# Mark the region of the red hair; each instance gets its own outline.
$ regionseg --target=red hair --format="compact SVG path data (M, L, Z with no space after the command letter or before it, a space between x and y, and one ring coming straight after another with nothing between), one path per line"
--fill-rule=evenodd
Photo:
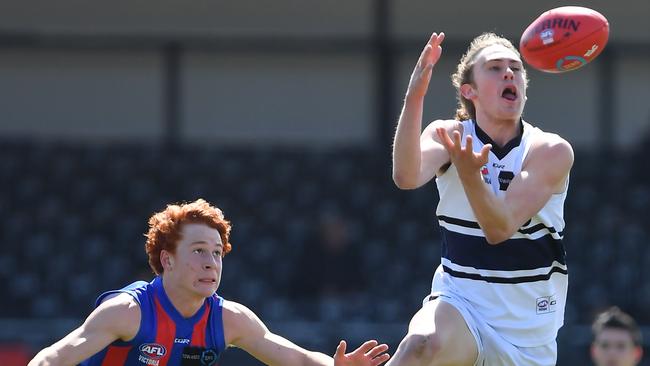
M182 204L171 204L167 206L165 210L154 214L149 220L149 229L145 236L147 239L145 245L145 250L148 256L148 261L151 268L156 275L163 273L163 267L160 261L160 254L163 249L173 253L175 252L178 241L180 239L182 224L187 223L201 223L218 230L223 244L223 256L231 251L232 246L229 240L231 228L230 222L225 219L222 211L218 208L211 205L203 199L199 199L193 202Z

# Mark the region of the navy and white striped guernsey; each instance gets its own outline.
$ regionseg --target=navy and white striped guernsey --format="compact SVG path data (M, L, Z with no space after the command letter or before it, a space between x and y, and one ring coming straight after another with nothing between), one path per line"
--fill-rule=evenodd
M488 244L474 215L453 163L436 181L440 197L436 213L442 234L442 259L432 282L432 295L438 295L447 293L465 299L483 319L507 341L519 347L537 347L556 340L557 332L563 324L568 278L564 246L562 242L565 223L563 217L563 206L568 186L560 194L553 194L545 206L509 239L497 245ZM463 127L462 140L464 145L466 135L472 135L474 151L479 152L485 143L492 143L493 147L487 165L481 169L483 180L497 196L503 197L512 179L518 175L533 140L545 132L521 120L521 135L502 148L497 145L471 120L461 122Z

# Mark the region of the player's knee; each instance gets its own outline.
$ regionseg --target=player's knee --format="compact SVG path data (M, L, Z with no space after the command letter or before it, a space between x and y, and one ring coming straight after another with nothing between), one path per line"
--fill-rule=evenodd
M432 360L435 356L439 354L442 347L442 341L439 334L435 333L428 334L408 334L405 338L403 342L404 353L410 358L416 360Z

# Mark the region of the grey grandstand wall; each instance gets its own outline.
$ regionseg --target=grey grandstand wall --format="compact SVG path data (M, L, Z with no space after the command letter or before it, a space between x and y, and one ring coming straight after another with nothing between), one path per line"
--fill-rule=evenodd
M54 3L43 1L15 1L4 6L0 16L0 106L5 117L0 121L0 134L32 136L49 139L138 140L210 141L216 144L370 145L387 142L413 63L430 31L443 30L448 34L447 49L434 76L425 115L430 118L452 115L455 101L448 77L469 39L483 31L496 31L516 42L523 28L542 11L560 5L557 1L505 1L488 5L481 1L448 2L420 1L274 1L272 7L258 1L212 2L151 1L90 3L82 1L65 0ZM624 0L615 3L604 1L578 1L571 4L593 7L607 16L611 24L610 52L582 70L562 75L546 75L532 70L526 118L567 137L578 147L589 147L600 141L627 147L644 135L650 112L642 100L649 100L650 62L650 33L637 31L650 12L648 1ZM392 58L390 62L376 60L381 56ZM376 8L385 7L383 18Z

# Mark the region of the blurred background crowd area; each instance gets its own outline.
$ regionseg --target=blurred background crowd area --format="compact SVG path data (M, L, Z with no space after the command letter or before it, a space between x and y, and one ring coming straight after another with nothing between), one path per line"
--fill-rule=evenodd
M421 1L364 0L349 3L281 0L268 7L254 1L182 3L170 0L90 4L75 0L54 3L32 0L10 3L0 14L0 284L0 355L7 366L11 356L29 355L70 331L91 311L96 295L139 279L152 279L143 247L148 216L170 203L204 198L222 209L233 224L233 251L225 258L220 295L249 306L276 331L305 346L332 354L339 337L354 343L376 337L395 348L430 287L431 277L440 260L440 240L435 214L437 195L434 182L414 191L399 191L391 180L390 143L410 72L431 31L446 31L443 56L435 70L425 108L425 121L453 116L456 95L448 78L471 39L485 30L503 34L517 44L521 32L539 13L564 3L546 0L528 4L506 1L490 7L481 2L437 4ZM569 74L551 75L528 69L531 81L524 118L545 130L558 133L571 142L577 152L565 209L565 237L570 283L565 325L559 336L560 365L588 364L589 323L596 312L615 304L634 316L650 339L650 256L649 235L650 179L645 148L650 141L650 33L636 31L650 13L649 2L624 0L613 4L603 1L578 1L603 13L611 23L611 42L596 62ZM255 365L259 364L237 351L227 352L221 364Z

